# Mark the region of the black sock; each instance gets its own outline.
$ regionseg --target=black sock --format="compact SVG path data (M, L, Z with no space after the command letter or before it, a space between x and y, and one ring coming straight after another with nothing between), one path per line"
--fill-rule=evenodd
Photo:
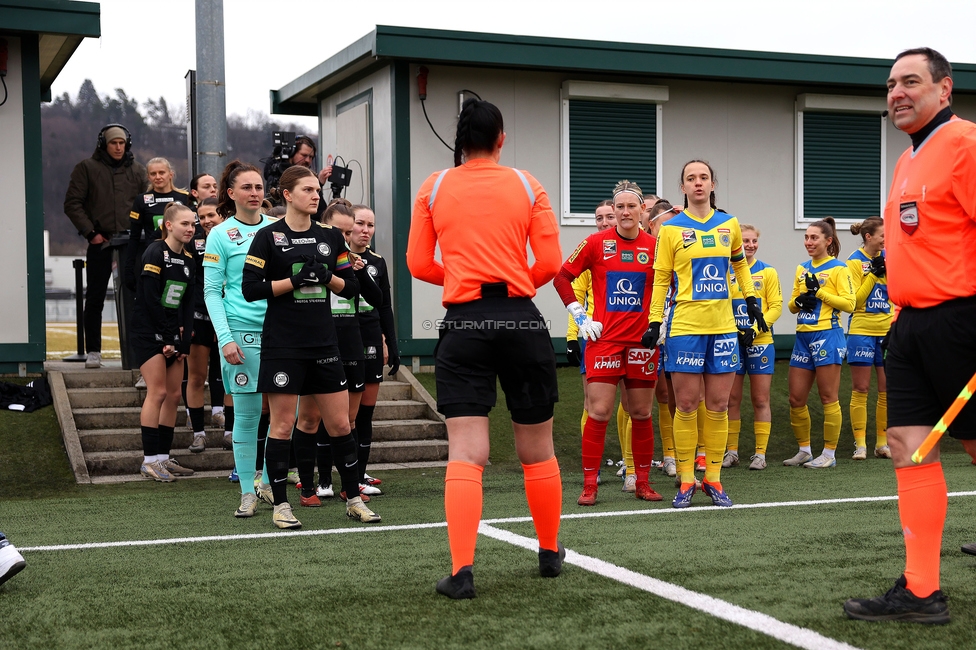
M299 429L297 424L293 431L292 439L296 454L299 477L302 487L302 495L306 497L312 496L315 492L314 473L316 458L316 433L308 433Z
M269 438L266 445L266 457L268 469L268 480L272 488L274 504L276 505L287 502L287 488L288 458L291 441Z
M188 407L189 418L192 430L195 433L203 432L205 430L204 417L204 407Z
M332 451L331 440L324 425L320 422L316 435L317 461L319 472L319 484L325 486L332 485L332 480L333 455Z
M159 440L157 453L160 454L169 455L174 437L174 427L160 424L158 427L158 436Z
M233 431L235 421L234 414L234 409L233 405L229 406L225 406L224 409L225 422L224 429L226 431Z
M270 413L262 413L260 417L257 432L257 454L255 471L262 471L264 467L265 457L265 448L270 422Z
M358 460L359 466L360 484L364 483L367 464L369 459L373 432L372 421L375 405L361 405L356 418L356 425L358 445Z
M337 468L341 477L342 489L346 494L348 500L359 496L359 479L357 447L354 436L351 432L345 436L332 438L331 444L332 446Z
M144 455L148 457L156 456L158 454L159 440L159 433L157 428L153 427L141 426L141 433Z
M294 435L292 438L292 443L290 447L289 465L289 469L297 469L298 465Z
M210 350L210 359L208 373L210 399L211 405L223 405L225 394L221 376L219 354L215 343Z

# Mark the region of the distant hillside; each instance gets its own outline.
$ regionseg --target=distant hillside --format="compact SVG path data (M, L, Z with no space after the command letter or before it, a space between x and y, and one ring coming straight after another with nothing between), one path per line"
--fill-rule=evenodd
M143 163L156 156L166 157L176 168L176 186L186 188L189 182L186 147L185 110L183 105L173 110L163 98L148 100L141 105L120 88L112 95L99 96L91 81L86 79L74 100L66 93L41 107L43 174L45 227L50 233L51 253L57 255L84 254L85 244L63 212L63 202L72 169L79 161L92 155L99 130L108 123L123 123L133 134L133 152L137 160ZM278 130L303 132L305 128L293 124L274 121L266 114L250 113L245 117L235 115L228 117L228 162L236 157L264 168L258 161L271 154L271 132Z

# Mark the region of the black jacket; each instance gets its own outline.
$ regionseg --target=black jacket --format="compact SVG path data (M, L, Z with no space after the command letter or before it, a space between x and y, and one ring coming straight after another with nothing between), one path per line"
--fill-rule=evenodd
M89 239L97 233L109 238L116 233L125 232L129 227L129 214L135 197L148 188L148 176L144 166L133 159L131 152L127 152L120 163L115 161L104 150L98 147L91 157L78 163L72 172L65 198L64 211L81 235Z

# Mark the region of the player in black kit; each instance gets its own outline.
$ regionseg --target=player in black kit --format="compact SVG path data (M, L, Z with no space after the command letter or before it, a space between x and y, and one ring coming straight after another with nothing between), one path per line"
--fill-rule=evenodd
M359 496L357 451L349 423L347 381L343 372L330 306L331 291L348 298L355 296L359 288L342 235L337 229L311 222L310 216L317 212L320 184L308 168L293 166L282 174L279 187L288 209L284 218L260 230L253 239L243 270L242 293L247 301L269 300L263 328L258 390L268 395L272 422L266 447L266 461L275 503L273 521L278 528L297 528L302 525L294 516L286 497L291 433L300 396L305 394L315 401L331 435L347 500L347 515L364 522L379 521L379 517L365 506ZM315 454L315 435L304 434L295 444L299 457Z
M194 236L195 214L185 205L173 203L167 207L161 225L162 239L152 242L143 255L134 308L131 343L135 362L146 381L147 393L140 416L144 454L144 459L140 471L143 476L162 482L172 482L178 463L168 456L172 442L183 372L183 362L189 352L193 319L193 292L195 269L192 255L184 247Z

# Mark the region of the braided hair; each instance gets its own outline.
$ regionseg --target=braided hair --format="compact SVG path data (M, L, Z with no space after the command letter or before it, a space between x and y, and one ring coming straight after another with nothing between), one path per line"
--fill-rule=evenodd
M684 182L684 174L688 165L696 163L704 164L708 168L711 179L713 183L717 183L717 178L713 169L707 161L699 159L694 159L685 163L682 169L679 179L679 187L682 187ZM713 210L725 212L717 207L716 202L715 194L714 190L710 192L709 198L710 206ZM684 195L684 208L688 208L689 204L687 194Z
M454 149L454 166L460 166L463 162L463 153L467 153L493 151L499 136L504 130L502 115L498 108L489 102L473 98L464 101L458 120Z

